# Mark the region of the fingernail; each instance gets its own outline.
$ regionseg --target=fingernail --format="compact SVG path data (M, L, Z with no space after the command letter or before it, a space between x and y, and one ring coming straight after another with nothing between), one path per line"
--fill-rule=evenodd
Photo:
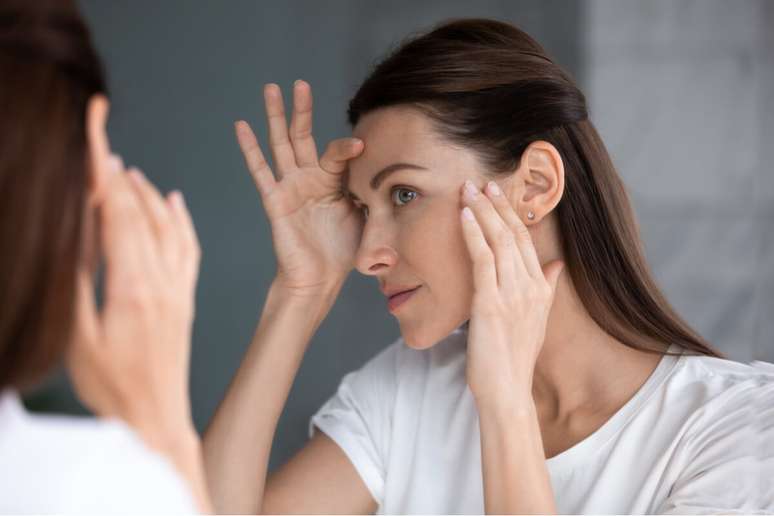
M467 206L463 208L462 212L464 217L469 220L474 220L474 216L472 210L468 207Z
M468 197L472 199L477 197L478 193L478 189L475 186L470 180L466 180L465 183L465 190Z
M489 181L487 185L487 191L490 195L494 196L498 196L502 193L498 186L494 181Z
M185 201L182 193L178 190L173 190L169 195L172 203L173 203L177 206L182 208L185 207Z
M139 183L141 183L147 181L146 177L144 175L141 170L134 168L134 167L129 169L128 173L131 178L135 181Z
M109 168L111 172L118 172L123 169L123 161L120 155L115 154L111 154L109 158Z

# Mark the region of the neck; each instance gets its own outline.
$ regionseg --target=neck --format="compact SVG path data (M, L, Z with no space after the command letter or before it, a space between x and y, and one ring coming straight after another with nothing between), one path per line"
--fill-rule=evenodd
M579 299L568 274L561 274L547 324L544 342L537 360L533 377L533 397L541 419L550 422L561 422L578 413L592 413L608 411L612 407L620 407L641 386L658 363L660 357L635 350L625 345L607 333L594 321Z

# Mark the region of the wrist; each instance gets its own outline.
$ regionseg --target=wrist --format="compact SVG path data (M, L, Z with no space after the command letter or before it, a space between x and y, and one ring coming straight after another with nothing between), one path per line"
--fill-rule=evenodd
M481 417L509 420L516 418L524 418L529 419L537 416L537 409L533 397L531 395L500 396L490 400L484 400L476 399L477 409Z
M169 461L188 486L200 512L205 514L213 512L207 488L204 467L203 445L199 436L192 424L179 426L176 430L169 428L163 428L147 431L144 437L150 448Z
M166 423L159 419L144 420L146 421L131 423L130 424L140 435L148 446L161 453L171 456L179 456L181 452L185 452L197 447L200 440L199 436L190 420L186 419L181 421L169 422Z
M276 279L271 285L264 304L259 325L259 329L265 325L288 324L293 325L293 330L309 337L313 334L332 308L343 284L329 283L320 284L318 287L306 289L289 288L281 279ZM307 340L302 339L307 344Z
M346 278L333 278L327 279L313 286L303 287L299 287L291 285L280 276L276 276L273 280L268 294L283 301L305 304L333 304L339 293L343 285Z

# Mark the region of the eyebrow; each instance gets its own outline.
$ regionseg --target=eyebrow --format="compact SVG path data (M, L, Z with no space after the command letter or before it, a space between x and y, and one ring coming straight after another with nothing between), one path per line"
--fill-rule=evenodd
M376 191L388 176L400 170L406 169L413 170L419 170L423 171L428 169L419 165L408 163L395 163L385 167L376 174L370 181L370 186L372 190ZM360 200L354 193L350 191L350 196L358 200Z

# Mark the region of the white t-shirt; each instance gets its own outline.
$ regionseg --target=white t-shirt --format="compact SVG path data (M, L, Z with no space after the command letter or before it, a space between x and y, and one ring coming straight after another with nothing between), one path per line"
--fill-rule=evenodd
M756 361L750 365L703 356L664 357L646 382L625 405L589 437L546 461L559 513L774 513L774 365ZM484 513L479 427L476 405L465 378L466 330L461 327L430 349L420 351L409 348L399 339L370 360L361 368L344 376L335 394L313 415L309 423L310 438L316 426L334 440L349 458L378 504L377 514L426 513ZM669 351L680 352L674 344Z
M0 513L26 514L69 513L198 513L191 491L169 461L150 450L130 428L118 420L102 420L93 418L30 414L25 410L16 392L6 389L0 398Z

